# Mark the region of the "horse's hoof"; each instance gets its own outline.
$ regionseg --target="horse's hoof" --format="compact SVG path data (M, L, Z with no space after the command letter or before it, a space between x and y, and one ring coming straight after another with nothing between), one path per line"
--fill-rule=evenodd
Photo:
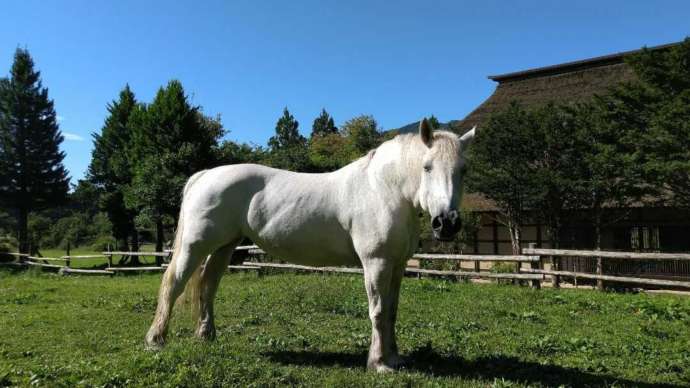
M395 368L389 364L388 364L381 362L371 362L369 363L368 364L368 369L374 371L378 373L390 373L395 372Z
M384 364L382 364L375 366L373 369L378 373L392 373L396 371L396 369L392 367L388 366Z
M215 330L198 330L195 334L195 336L201 340L206 341L212 341L216 339L216 334Z
M161 335L147 334L146 338L145 339L145 344L146 350L153 351L157 351L162 350L165 344L165 340L163 336Z

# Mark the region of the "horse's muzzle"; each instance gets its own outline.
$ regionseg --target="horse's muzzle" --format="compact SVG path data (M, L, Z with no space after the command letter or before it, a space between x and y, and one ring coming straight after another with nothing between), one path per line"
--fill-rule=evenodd
M457 211L455 209L438 216L433 217L431 226L435 240L448 241L452 240L461 228L461 220Z

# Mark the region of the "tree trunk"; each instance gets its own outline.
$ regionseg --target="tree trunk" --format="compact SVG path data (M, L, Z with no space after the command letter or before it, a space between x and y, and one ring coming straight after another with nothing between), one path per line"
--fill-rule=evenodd
M520 255L521 253L520 241L521 237L521 232L519 223L511 221L509 221L509 231L511 238L512 255ZM521 264L520 262L515 262L515 272L519 274ZM520 281L516 279L513 279L513 284L518 284Z
M29 254L28 227L28 209L25 207L20 207L18 217L18 228L19 236L18 234L19 251L20 253Z
M140 251L139 250L139 237L138 230L134 227L131 231L131 248L130 246L131 251L136 252Z
M156 222L156 245L155 252L162 252L164 247L164 226L162 217L159 217ZM162 263L162 258L156 255L156 263L159 267Z
M560 245L560 241L561 229L560 222L555 222L551 227L551 240L550 238L551 245L551 249L559 249ZM561 270L560 261L560 257L556 256L551 256L551 269L556 271ZM560 288L560 275L552 275L552 286L555 288Z
M130 250L133 252L138 252L139 250L139 239L138 232L136 228L132 228L131 232L131 243ZM138 256L131 255L129 258L129 264L135 266L140 265L141 263Z
M520 248L521 233L520 226L510 221L509 226L509 231L511 236L511 240L512 254L517 255L521 255L521 246Z
M595 250L601 250L601 225L602 219L601 210L597 210L595 217ZM596 257L596 271L598 275L603 275L603 259L600 257ZM603 291L605 287L604 281L600 279L597 279L597 290Z

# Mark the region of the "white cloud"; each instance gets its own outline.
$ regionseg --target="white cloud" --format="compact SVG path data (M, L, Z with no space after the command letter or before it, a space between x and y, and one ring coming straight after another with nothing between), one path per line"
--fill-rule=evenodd
M72 141L83 141L85 140L82 136L75 134L67 132L63 132L62 134L65 139L65 140Z

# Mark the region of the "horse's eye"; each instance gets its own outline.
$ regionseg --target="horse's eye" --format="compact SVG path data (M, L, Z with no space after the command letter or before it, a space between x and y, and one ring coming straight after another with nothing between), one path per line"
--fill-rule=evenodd
M424 168L425 172L430 172L432 168L433 167L429 164L425 164L427 165L424 165Z

